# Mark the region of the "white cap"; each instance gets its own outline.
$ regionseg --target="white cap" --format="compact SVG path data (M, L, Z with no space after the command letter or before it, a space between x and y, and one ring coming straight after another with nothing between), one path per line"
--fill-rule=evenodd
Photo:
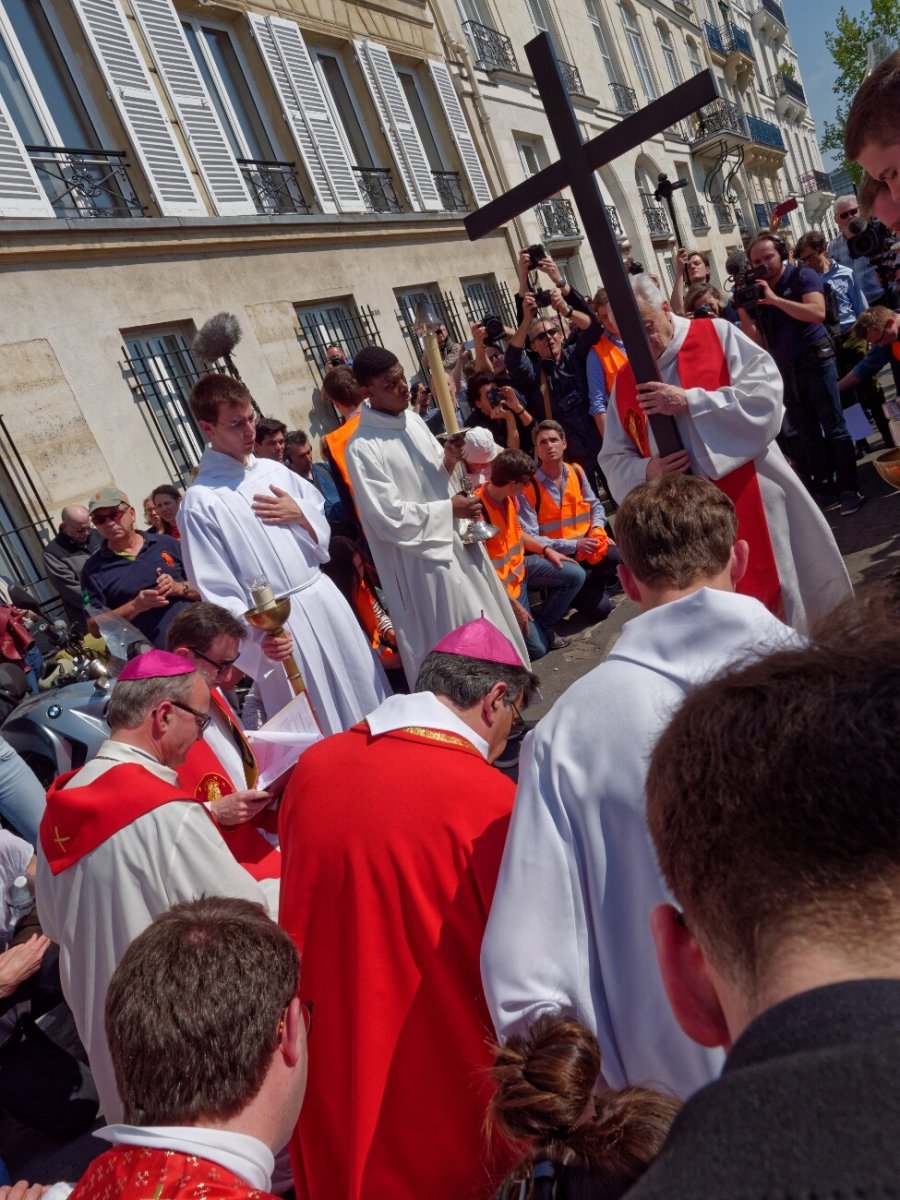
M468 429L465 435L464 456L466 463L475 466L483 466L489 463L499 454L501 449L495 442L490 430L480 427Z

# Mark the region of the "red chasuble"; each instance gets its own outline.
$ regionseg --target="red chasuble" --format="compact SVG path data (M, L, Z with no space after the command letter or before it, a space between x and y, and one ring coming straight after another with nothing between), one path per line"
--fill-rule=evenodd
M116 764L93 782L82 787L69 788L65 786L78 772L69 772L55 779L47 794L47 804L39 829L41 847L53 875L61 873L122 829L161 805L174 801L189 802L193 799L182 790L167 783L139 764Z
M738 520L738 537L746 540L750 548L748 570L735 590L758 599L775 615L784 620L784 607L777 567L756 470L752 460L723 477L710 480L734 502ZM682 387L715 391L730 384L727 360L713 321L693 320L677 358L677 369ZM616 406L621 425L644 458L651 455L646 415L638 404L636 386L632 368L626 362L616 377Z
M493 1032L480 980L480 948L501 859L515 787L460 736L431 729L406 729L373 737L365 724L311 746L301 757L282 801L280 829L283 857L280 920L303 956L303 993L315 1002L316 1020L306 1099L290 1149L299 1200L470 1200L494 1195L498 1182L517 1156L485 1144L482 1123L491 1089L488 1080Z
M192 1200L273 1200L271 1193L250 1187L245 1181L223 1167L206 1159L179 1151L124 1145L109 1150L91 1163L71 1193L70 1200Z

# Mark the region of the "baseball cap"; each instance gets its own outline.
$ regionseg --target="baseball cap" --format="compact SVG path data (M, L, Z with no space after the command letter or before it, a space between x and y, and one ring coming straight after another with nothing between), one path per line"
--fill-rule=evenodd
M131 505L127 495L119 489L109 487L100 490L90 498L87 506L89 514L93 514L97 510L105 508L114 508L123 503Z

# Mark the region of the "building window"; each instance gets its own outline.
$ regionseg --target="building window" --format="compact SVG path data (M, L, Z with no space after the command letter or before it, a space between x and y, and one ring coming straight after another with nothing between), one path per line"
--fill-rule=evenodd
M409 343L414 358L418 361L420 370L425 371L424 349L422 341L416 329L418 312L421 305L428 308L447 328L452 342L465 342L468 334L452 293L443 293L436 284L423 284L408 288L395 289L398 307L396 315L402 334Z
M541 142L535 140L516 139L516 145L525 176L529 177L540 172L545 164L546 153Z
M2 416L0 416L0 576L22 586L37 598L48 615L60 612L61 604L55 590L45 579L42 554L43 546L55 536L56 530L35 483Z
M515 327L517 323L514 305L507 284L498 284L494 275L462 280L464 305L468 319L473 322L483 320L486 315L496 315L509 326Z
M525 0L531 21L536 32L546 32L549 36L554 49L560 58L566 58L556 22L550 6L550 0Z
M623 24L639 78L646 97L650 100L657 99L658 92L650 64L643 36L638 23L638 19L634 11L627 6L623 4L621 10L623 17Z
M697 43L692 38L688 37L685 40L689 64L692 76L695 76L704 70L704 66Z
M296 305L295 310L307 356L321 378L324 374L327 347L332 344L340 346L350 359L365 346L383 344L380 332L375 319L377 314L370 308L357 306L351 297L333 300L320 301L307 305Z
M193 357L184 334L177 330L146 330L124 338L124 352L128 378L137 400L144 405L154 439L176 482L185 487L191 482L191 468L197 465L204 446L204 440L187 404L191 388L203 373Z
M660 22L657 27L663 55L672 85L677 88L682 82L682 76L671 32L667 26Z
M360 118L360 104L352 93L342 65L337 55L323 50L313 51L326 99L330 101L333 114L339 129L343 133L350 162L357 167L375 168L376 163L368 136Z
M622 83L621 73L611 50L608 36L598 0L585 0L587 14L592 27L599 52L602 59L609 83Z
M441 172L447 169L447 165L436 140L434 131L435 126L426 107L426 102L414 73L411 69L397 68L396 71L432 172Z

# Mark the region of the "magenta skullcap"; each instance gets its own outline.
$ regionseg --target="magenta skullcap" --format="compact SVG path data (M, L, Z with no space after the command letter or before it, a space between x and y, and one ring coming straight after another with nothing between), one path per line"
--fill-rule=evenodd
M433 651L475 658L521 668L523 663L512 642L501 633L492 623L482 616L468 622L449 633L433 647Z
M137 656L127 663L118 676L119 681L128 681L144 679L174 677L195 672L196 666L186 657L162 650L154 649Z

